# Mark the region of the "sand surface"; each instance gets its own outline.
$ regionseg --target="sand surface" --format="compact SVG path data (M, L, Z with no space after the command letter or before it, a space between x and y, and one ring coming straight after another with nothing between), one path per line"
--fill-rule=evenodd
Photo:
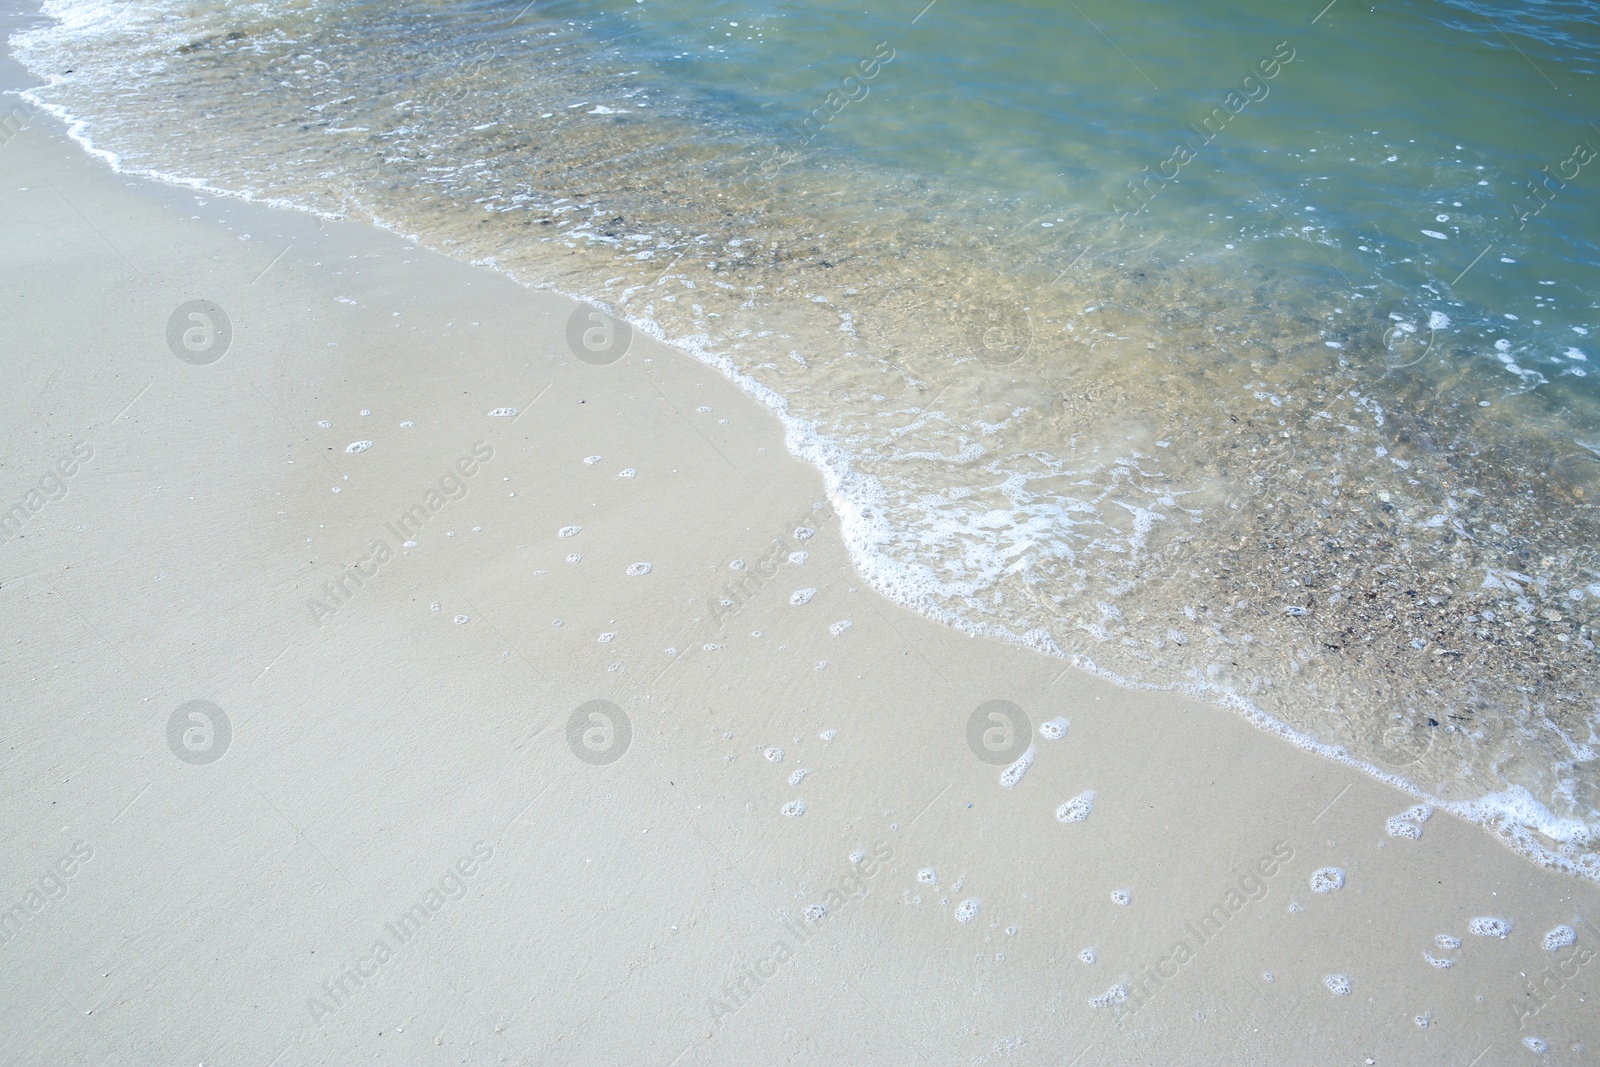
M578 304L416 248L395 234L119 177L41 114L0 146L1 504L24 508L0 550L5 692L0 908L3 1063L1142 1064L1584 1063L1599 1055L1597 888L1532 866L1480 829L1441 812L1394 837L1385 824L1416 801L1352 768L1302 752L1221 708L1112 686L1035 652L958 634L878 596L855 575L817 471L787 454L777 418L715 371L646 337L582 360L567 338ZM1008 788L1001 777L1032 736L1033 764ZM1542 939L1563 924L1577 943L1547 951ZM1470 932L1484 916L1510 925L1505 937Z

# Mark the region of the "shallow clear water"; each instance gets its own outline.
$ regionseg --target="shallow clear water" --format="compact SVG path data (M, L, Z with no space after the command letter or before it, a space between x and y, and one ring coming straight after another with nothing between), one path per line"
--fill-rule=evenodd
M793 448L825 469L860 568L879 589L951 623L1029 643L1137 684L1185 688L1235 705L1303 743L1341 751L1495 826L1529 854L1600 877L1594 625L1600 594L1595 505L1600 498L1600 211L1600 4L1307 4L913 3L874 7L720 2L361 3L53 0L60 23L14 42L34 72L53 81L37 97L83 123L79 135L129 169L384 223L450 253L591 299L722 367L786 413Z

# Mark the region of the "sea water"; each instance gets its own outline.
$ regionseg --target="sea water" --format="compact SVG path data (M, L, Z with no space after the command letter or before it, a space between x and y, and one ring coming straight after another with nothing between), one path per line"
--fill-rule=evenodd
M1594 628L1600 605L1600 156L1600 5L1588 0L1492 5L1453 0L1145 4L1046 0L742 3L731 0L408 0L383 4L326 0L47 0L54 22L17 35L12 46L44 85L31 94L115 167L201 188L377 222L439 250L584 299L718 367L784 417L791 449L822 468L858 568L877 590L951 625L1024 643L1132 685L1184 690L1232 706L1297 743L1365 766L1491 827L1534 859L1600 877Z

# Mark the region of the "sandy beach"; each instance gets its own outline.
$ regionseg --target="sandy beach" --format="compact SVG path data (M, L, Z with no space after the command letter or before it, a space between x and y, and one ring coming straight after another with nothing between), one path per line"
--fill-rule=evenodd
M1600 1055L1595 995L1600 886L1532 864L1486 831L1353 767L1306 752L1228 710L1174 694L1124 689L1030 649L965 635L882 597L856 572L822 475L787 449L782 422L719 371L575 301L427 251L390 232L119 175L71 140L60 123L11 96L0 166L0 296L5 306L0 604L6 621L0 1061L13 1064L1083 1064L1582 1064Z

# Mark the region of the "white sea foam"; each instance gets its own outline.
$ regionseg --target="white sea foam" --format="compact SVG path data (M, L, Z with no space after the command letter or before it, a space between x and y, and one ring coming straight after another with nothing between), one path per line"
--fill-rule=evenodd
M1126 986L1122 984L1116 984L1105 993L1090 1000L1092 1006L1101 1008L1118 1006L1126 1002L1129 996Z
M1469 923L1469 932L1475 935L1503 939L1507 937L1511 928L1511 923L1501 918L1484 916L1475 918Z
M1093 790L1088 790L1074 797L1057 808L1056 815L1057 820L1064 823L1073 823L1085 821L1092 812L1094 799L1096 794Z
M1342 888L1345 883L1344 871L1336 867L1323 867L1314 871L1310 877L1310 887L1314 893L1325 894Z
M1542 940L1542 945L1545 950L1554 952L1566 947L1569 947L1576 943L1577 937L1575 930L1571 927L1566 925L1558 925L1546 933Z
M1036 756L1036 745L1030 744L1027 750L1015 761L1004 770L1000 776L1000 784L1007 789L1014 788L1022 779L1032 765Z

